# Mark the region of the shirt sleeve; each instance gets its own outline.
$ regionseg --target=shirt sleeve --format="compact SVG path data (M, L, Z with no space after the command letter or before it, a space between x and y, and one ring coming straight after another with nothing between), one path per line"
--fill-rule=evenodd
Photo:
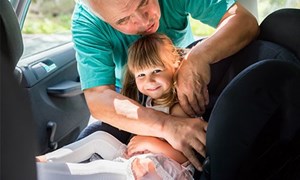
M73 16L72 27L72 31L74 46L76 52L77 66L80 77L82 87L83 91L85 89L103 85L108 85L115 84L115 65L113 61L112 50L111 44L108 37L110 35L105 31L105 22L98 23L102 21L95 16L87 12L82 5L76 5L75 10Z

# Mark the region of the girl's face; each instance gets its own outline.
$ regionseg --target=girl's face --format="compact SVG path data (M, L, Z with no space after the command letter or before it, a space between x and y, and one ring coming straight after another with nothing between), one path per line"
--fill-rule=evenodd
M137 86L138 90L142 93L154 99L160 98L163 95L167 92L172 85L173 83L173 76L175 72L175 68L170 65L169 65L165 67L156 66L158 67L153 67L134 72L135 79Z

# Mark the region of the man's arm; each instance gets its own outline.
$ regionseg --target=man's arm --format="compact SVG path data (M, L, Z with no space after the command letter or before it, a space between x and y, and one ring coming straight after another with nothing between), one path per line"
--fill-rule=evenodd
M237 52L244 47L255 38L256 38L259 32L259 28L256 20L254 16L238 3L236 3L228 10L221 20L214 34L192 48L186 59L179 70L178 77L178 81L177 85L179 102L186 113L190 115L199 115L205 112L205 107L208 103L209 99L207 90L207 86L210 80L210 69L209 65L219 61Z
M85 97L90 110L93 117L109 124L117 128L139 135L159 137L164 139L170 143L174 148L182 152L197 169L201 170L201 164L193 153L193 149L194 149L204 156L205 154L205 130L207 126L207 123L197 118L186 118L176 117L148 108L142 106L138 103L114 91L114 85L109 86L102 86L84 90Z
M164 121L169 118L162 113L159 113L151 109L146 108L142 106L137 102L126 97L114 91L114 86L112 85L110 86L101 86L88 89L84 90L84 94L90 111L92 116L120 129L136 134L145 135L152 135L158 137L160 137L163 124Z

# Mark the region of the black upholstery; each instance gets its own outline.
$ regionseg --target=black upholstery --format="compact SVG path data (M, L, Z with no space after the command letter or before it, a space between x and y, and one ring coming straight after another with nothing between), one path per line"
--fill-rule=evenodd
M300 9L281 9L274 12L267 16L260 25L260 34L257 40L254 41L239 52L232 56L212 65L211 68L211 81L208 87L210 94L210 103L207 108L206 114L203 115L208 119L211 111L217 99L222 91L226 86L237 74L250 65L265 59L274 59L294 62L300 66Z
M209 85L212 95L215 95L216 101L210 116L207 134L207 156L204 169L207 172L200 178L205 179L272 179L300 179L300 62L299 58L300 48L300 9L283 9L270 14L261 24L261 34L258 39L249 45L240 52L224 61L222 61L212 66L212 84ZM220 71L225 73L218 76L214 76Z
M294 62L300 66L300 18L300 9L282 9L272 13L264 19L260 26L260 34L258 38L237 53L215 64L211 65L211 80L208 86L208 88L210 95L210 102L206 109L206 113L203 115L205 119L209 119L212 109L216 101L220 94L229 82L239 73L248 66L265 59L273 59ZM195 42L188 47L194 46L197 42Z
M275 179L282 176L289 175L289 177L296 176L299 171L296 167L300 165L300 84L300 68L292 63L284 61L266 60L257 63L247 68L231 81L221 94L211 114L207 134L207 155L210 160L210 179ZM282 179L290 179L286 177Z
M1 149L1 180L16 180L25 179L32 180L36 179L36 169L34 156L36 152L36 141L35 127L31 113L28 100L25 94L19 86L13 74L15 66L23 52L23 46L21 34L17 18L10 4L7 0L0 0L0 38L1 46L0 50L1 72Z
M211 66L211 80L208 86L208 88L210 95L210 102L204 115L205 119L209 119L210 114L213 107L217 99L223 90L232 79L243 70L247 67L253 64L266 59L274 59L278 60L289 61L299 65L300 67L300 60L292 53L287 49L279 45L269 41L255 40L243 49L237 53L232 56L227 58L212 65Z
M300 59L300 24L300 9L281 9L271 14L264 19L260 26L261 28L261 32L259 38L260 39L269 41L274 42L287 48L297 55L296 56Z
M6 56L8 57L0 60L10 61L7 63L11 64L11 65L10 69L13 70L23 52L23 42L22 37L19 26L18 20L13 9L10 4L7 0L2 0L0 3L1 3L0 10L0 20L1 28L0 26L1 38L1 55Z

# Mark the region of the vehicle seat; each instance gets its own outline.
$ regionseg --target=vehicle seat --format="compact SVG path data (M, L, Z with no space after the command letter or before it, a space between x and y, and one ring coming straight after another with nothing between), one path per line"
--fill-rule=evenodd
M276 11L267 16L260 25L261 33L260 31L259 39L273 42L282 46L285 47L291 51L300 59L300 9L285 8Z
M34 157L36 152L36 141L35 128L31 112L28 105L29 103L27 98L19 86L13 74L16 65L23 52L23 45L21 33L18 21L14 11L9 1L7 0L0 0L0 38L1 46L0 50L1 72L1 149L1 179L6 180L16 180L25 179L36 180L36 170Z
M292 63L287 61L265 60L257 63L247 68L238 75L232 81L224 90L217 101L210 117L207 133L207 156L205 168L209 175L207 179L272 179L276 178L283 179L291 179L292 176L299 172L300 164L300 103L300 68ZM288 178L284 175L290 175Z
M204 119L208 119L216 101L223 90L230 81L239 73L247 67L262 60L269 59L274 59L294 62L300 65L300 42L299 38L300 26L299 14L300 9L282 9L268 15L260 25L260 33L259 37L237 53L223 60L211 65L211 80L208 86L208 88L210 95L210 102L204 115Z
M275 12L266 17L264 21L260 24L261 33L258 39L267 42L275 43L296 55L289 55L280 48L278 59L262 60L251 65L236 76L226 87L218 98L210 116L207 134L207 157L204 163L204 168L205 172L200 178L205 179L296 179L300 179L300 100L300 47L300 9L282 9Z
M10 71L13 71L23 52L23 42L19 24L17 18L13 9L10 3L6 0L2 1L1 2L0 22L1 24L1 56L6 57L8 58L4 58L0 60L2 61L7 61L10 65Z

